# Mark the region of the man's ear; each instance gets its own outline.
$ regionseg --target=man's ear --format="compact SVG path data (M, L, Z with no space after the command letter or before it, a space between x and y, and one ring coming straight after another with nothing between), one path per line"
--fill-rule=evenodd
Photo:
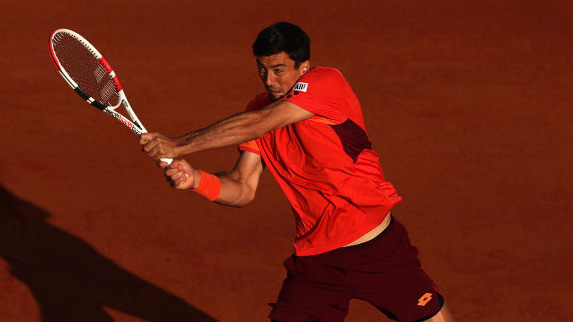
M310 69L311 64L310 60L308 60L300 64L300 69L303 75L305 73Z

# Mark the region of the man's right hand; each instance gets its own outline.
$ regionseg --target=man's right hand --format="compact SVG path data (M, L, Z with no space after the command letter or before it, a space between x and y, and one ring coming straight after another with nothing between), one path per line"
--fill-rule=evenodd
M143 145L143 151L148 153L147 154L156 161L162 158L175 158L179 156L176 150L177 142L175 139L164 136L158 133L145 133L140 136L140 144Z

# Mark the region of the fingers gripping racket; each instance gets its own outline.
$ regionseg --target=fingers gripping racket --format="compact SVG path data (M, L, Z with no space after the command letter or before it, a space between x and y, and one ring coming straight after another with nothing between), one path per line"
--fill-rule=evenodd
M67 29L58 29L50 36L49 49L52 60L61 75L79 96L93 106L112 116L139 136L147 131L131 107L117 76L110 65L97 49L78 33ZM121 106L126 111L130 119L115 110ZM170 164L173 159L163 158L161 160Z

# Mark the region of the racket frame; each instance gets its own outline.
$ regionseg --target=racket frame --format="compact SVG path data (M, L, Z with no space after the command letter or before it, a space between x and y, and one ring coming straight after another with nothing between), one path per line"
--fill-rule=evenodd
M75 92L89 104L105 112L115 118L138 135L148 132L147 131L133 110L115 73L109 64L97 49L88 41L84 37L73 31L68 29L58 29L51 34L49 42L50 52L52 60L58 71L65 80ZM88 94L77 84L60 63L53 47L53 39L56 34L61 32L67 33L81 42L92 54L106 70L108 75L114 83L118 91L118 104L115 106L108 106L97 101ZM123 105L131 120L114 110Z
M85 38L72 30L66 29L56 29L49 38L49 49L51 60L60 74L64 79L77 94L89 104L97 108L110 115L126 126L132 131L139 136L148 132L139 119L132 108L118 79L117 75L113 70L111 66L99 51ZM79 40L85 48L89 50L102 66L106 69L108 77L110 77L118 91L118 104L114 106L108 106L94 99L77 84L61 64L53 47L53 42L54 36L59 33L66 33ZM115 110L122 105L130 118L129 119ZM170 164L173 159L167 158L160 159Z

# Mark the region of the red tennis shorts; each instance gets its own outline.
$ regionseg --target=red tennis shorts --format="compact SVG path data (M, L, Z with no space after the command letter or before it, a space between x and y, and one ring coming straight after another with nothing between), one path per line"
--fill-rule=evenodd
M411 245L405 228L393 218L388 228L375 238L365 243L353 246L341 248L318 255L300 257L293 255L284 262L287 272L277 303L271 304L273 308L269 317L273 320L284 322L303 322L307 321L340 322L344 320L349 308L349 301L354 298L364 300L372 304L390 318L402 322L423 321L437 314L443 305L443 299L433 282L421 267L417 249Z

